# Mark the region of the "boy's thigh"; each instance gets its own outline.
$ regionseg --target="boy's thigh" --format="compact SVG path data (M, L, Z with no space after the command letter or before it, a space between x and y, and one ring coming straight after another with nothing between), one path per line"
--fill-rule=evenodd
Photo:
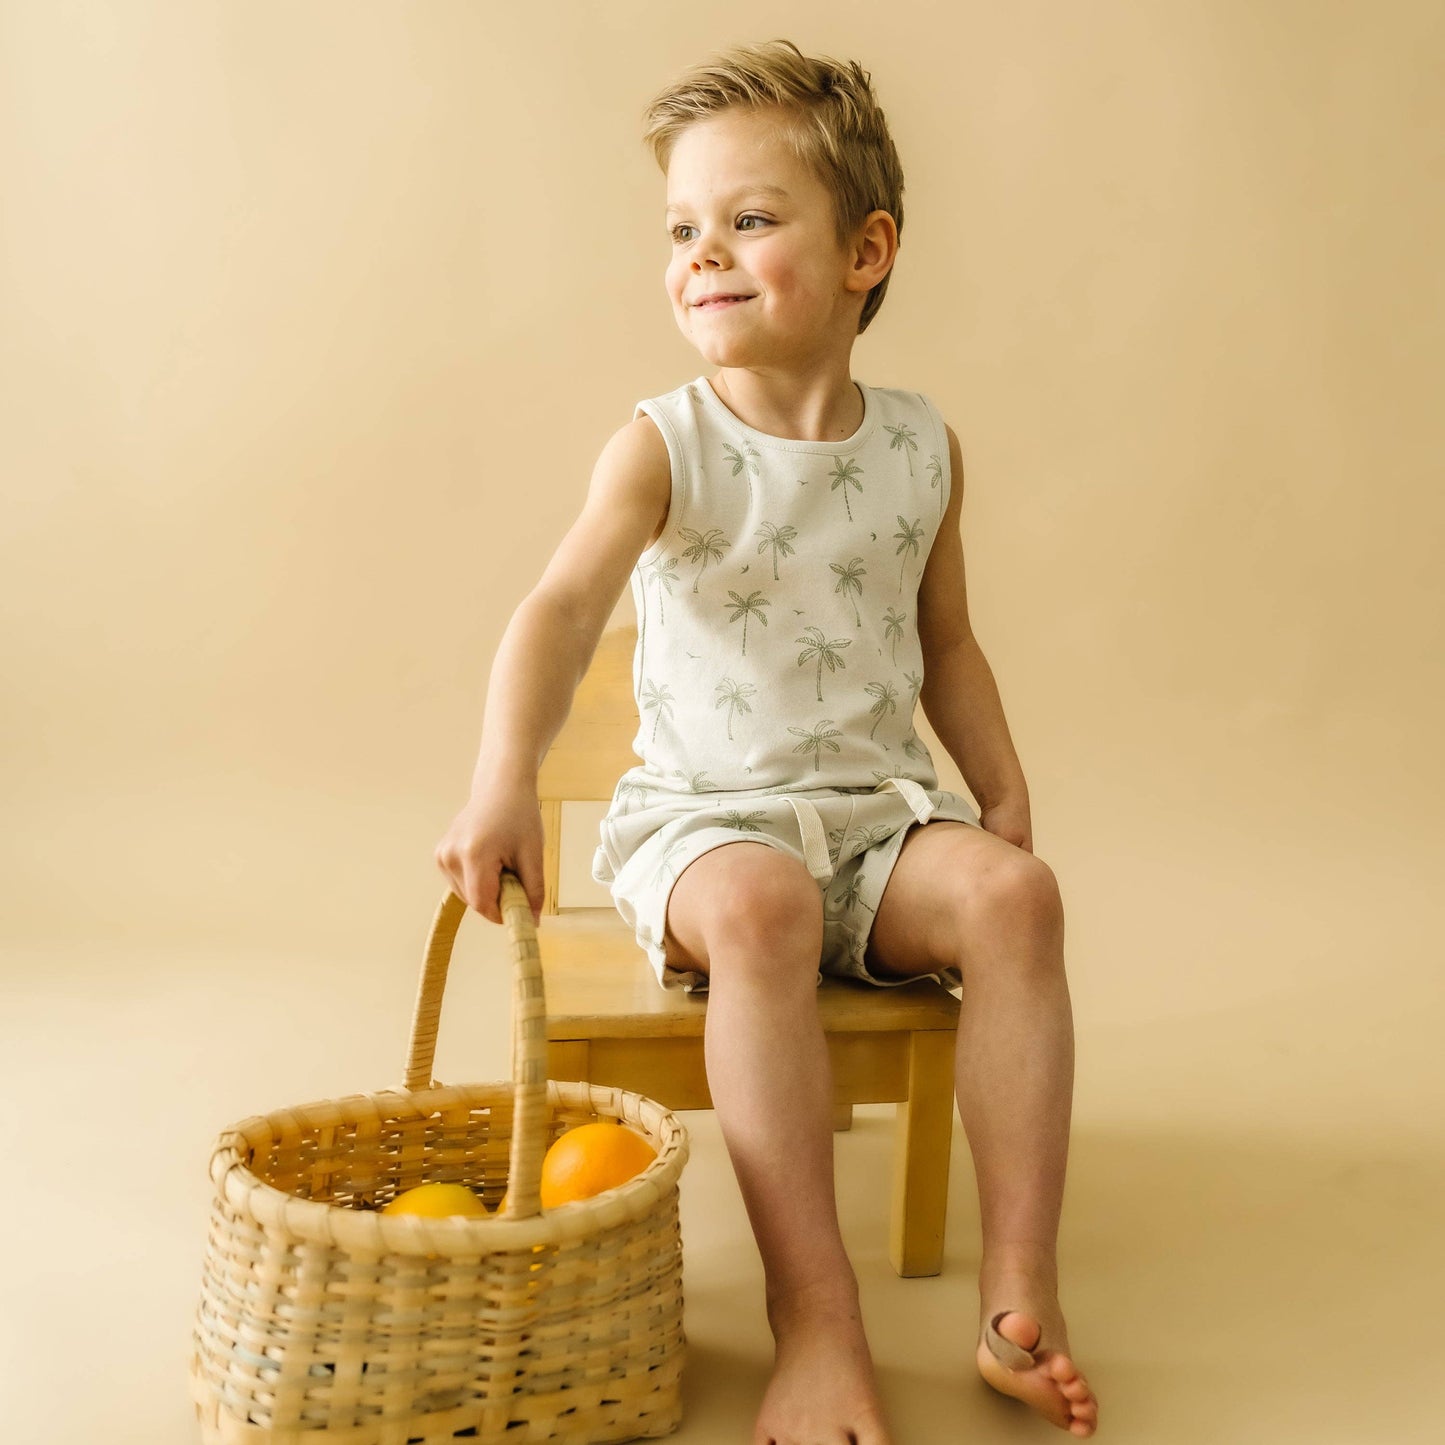
M782 849L758 842L742 841L714 846L691 861L673 883L667 900L664 941L667 966L682 971L695 971L710 977L710 958L719 937L757 942L760 951L773 956L790 953L808 958L814 976L822 932L822 903L818 885L800 861ZM775 948L782 936L796 936L799 947L790 950Z
M866 966L878 977L911 978L936 973L948 967L960 967L960 921L971 900L982 898L994 882L1021 868L1047 870L1032 854L978 826L944 819L910 827L883 892L869 934L865 955Z

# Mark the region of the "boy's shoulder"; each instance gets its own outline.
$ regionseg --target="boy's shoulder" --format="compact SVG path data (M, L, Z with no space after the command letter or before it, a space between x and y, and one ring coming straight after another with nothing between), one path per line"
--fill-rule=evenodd
M701 400L700 390L704 383L704 377L699 376L680 383L668 391L641 400L636 404L639 408L647 402L665 403L670 402L695 402Z
M953 433L932 394L921 390L897 387L870 387L880 404L880 411L906 415L910 410L916 415L921 406L942 436L952 439Z
M921 402L933 410L938 411L931 394L915 388L882 386L865 384L871 392L881 399L893 401L899 407L916 406Z

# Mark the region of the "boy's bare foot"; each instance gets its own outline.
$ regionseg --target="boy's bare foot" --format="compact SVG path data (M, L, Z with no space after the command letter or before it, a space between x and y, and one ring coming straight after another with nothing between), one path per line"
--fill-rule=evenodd
M755 1424L752 1445L893 1445L884 1417L871 1355L865 1336L857 1298L834 1294L792 1298L787 1304L773 1303L768 1309L775 1340L774 1369Z
M1093 1435L1097 1427L1098 1405L1091 1388L1070 1357L1066 1326L1053 1289L1022 1275L996 1278L982 1289L985 1323L1001 1311L1008 1311L996 1326L1001 1336L1035 1355L1037 1364L1017 1370L1007 1367L994 1354L981 1334L976 1357L981 1376L996 1390L1026 1402L1053 1423L1081 1438Z

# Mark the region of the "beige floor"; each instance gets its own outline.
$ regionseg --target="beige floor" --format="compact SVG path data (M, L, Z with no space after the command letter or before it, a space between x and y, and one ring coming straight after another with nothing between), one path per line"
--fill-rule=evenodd
M1445 1439L1438 1392L1445 1184L1434 1048L1439 1017L1408 999L1324 989L1308 1001L1122 1024L1081 1023L1074 1140L1061 1250L1065 1301L1078 1358L1102 1398L1101 1440L1167 1445L1422 1442ZM397 1083L416 973L384 938L363 954L128 945L15 948L8 956L3 1068L9 1187L4 1191L3 1438L30 1445L178 1445L195 1439L183 1380L202 1243L209 1141L225 1122L288 1103ZM898 1445L1065 1438L982 1386L972 1371L977 1223L970 1156L955 1128L947 1254L941 1277L899 1281L884 1253L891 1106L860 1109L854 1131L835 1138L840 1208ZM682 1183L689 1362L681 1443L745 1445L771 1360L757 1259L713 1115L687 1113L693 1150ZM443 1079L495 1079L507 1048L501 930L472 930L459 940L437 1071Z

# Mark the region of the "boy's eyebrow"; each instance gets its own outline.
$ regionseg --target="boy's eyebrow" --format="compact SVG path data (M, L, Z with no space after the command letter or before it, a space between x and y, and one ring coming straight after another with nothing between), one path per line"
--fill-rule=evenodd
M782 187L770 184L759 184L740 188L732 194L734 200L745 195L753 195L766 196L778 199L789 199L789 193ZM668 217L690 208L679 202L666 207L665 215Z

